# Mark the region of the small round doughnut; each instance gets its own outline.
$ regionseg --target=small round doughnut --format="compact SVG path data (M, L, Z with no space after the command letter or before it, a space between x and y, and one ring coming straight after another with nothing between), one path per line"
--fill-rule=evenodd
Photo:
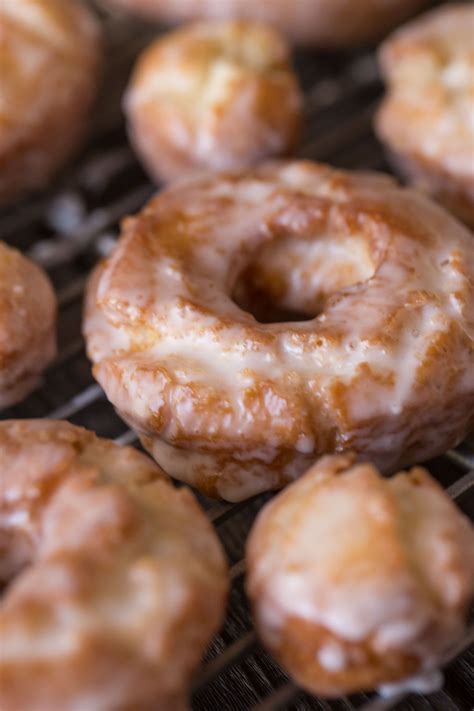
M125 107L128 118L130 137L149 172L158 181L169 181L193 171L233 169L248 167L262 159L288 153L298 140L302 108L302 97L296 77L291 67L289 49L285 41L274 30L254 23L229 21L195 24L168 34L151 45L140 58L126 96Z
M468 224L474 225L474 4L449 4L442 6L401 28L383 44L380 53L380 64L388 85L388 93L376 117L376 130L381 141L386 144L398 169L412 182L434 196Z
M474 423L474 241L468 229L416 191L400 188L389 176L343 172L310 162L286 162L264 165L252 170L190 179L156 196L138 216L125 220L121 238L112 256L99 266L88 288L84 330L95 376L124 419L136 429L146 447L166 471L206 492L232 501L280 487L303 473L319 455L352 448L387 471L434 456L462 441ZM269 317L266 303L284 312Z
M21 400L36 386L40 375L56 354L56 298L48 277L38 266L15 250L0 241L0 410Z
M0 526L3 580L9 583L0 605L1 637L0 676L2 711L69 709L120 709L178 711L186 709L190 679L223 616L228 583L224 555L213 528L188 489L175 489L165 474L149 458L130 447L119 447L65 421L31 420L0 422L0 467L2 479Z
M269 503L258 516L247 543L247 590L253 607L257 631L264 643L301 686L317 695L336 696L402 683L405 688L437 685L441 679L437 667L465 630L467 610L474 595L474 529L428 472L420 467L384 480L372 464L355 464L352 456L327 456Z
M2 0L0 10L0 64L1 68L0 95L0 203L6 203L29 191L43 188L78 146L87 124L87 117L98 83L99 45L99 25L85 5L72 0Z
M289 39L298 44L331 49L349 47L372 41L426 5L429 0L172 0L108 0L108 3L159 21L176 22L205 19L246 19L267 23L284 33Z

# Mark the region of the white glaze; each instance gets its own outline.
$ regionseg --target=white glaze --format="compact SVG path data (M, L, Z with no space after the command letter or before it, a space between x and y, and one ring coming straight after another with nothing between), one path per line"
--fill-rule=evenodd
M443 682L443 674L438 670L431 670L396 683L385 684L378 686L378 691L381 696L389 699L400 694L410 693L425 694L433 693L441 689Z
M137 708L184 709L191 672L198 666L202 653L223 619L229 575L223 553L214 530L189 490L177 490L155 463L131 447L119 447L65 421L31 420L7 420L0 422L0 535L9 555L0 572L15 581L6 590L0 605L2 709L88 709Z
M117 248L90 288L85 327L89 353L96 365L95 374L114 403L135 426L152 438L158 413L160 424L156 436L186 450L237 451L243 477L261 478L246 453L268 448L276 452L294 450L295 464L288 460L278 465L283 476L301 473L301 456L321 453L335 430L338 448L350 446L389 470L404 460L414 438L418 444L412 459L425 459L457 442L467 430L474 393L472 268L474 264L474 246L469 232L414 192L400 189L384 177L334 173L322 166L300 163L285 163L249 174L188 181L161 195L135 222L130 222ZM321 312L312 321L260 324L231 299L239 278L249 264L258 283L278 286L277 306ZM186 215L182 252L174 250L168 232ZM142 220L147 220L154 234L148 248L142 240ZM457 400L459 413L444 416L445 403ZM193 481L192 459L185 480ZM220 466L216 456L210 475ZM445 379L446 368L452 368L451 379ZM356 218L360 227L351 229Z
M247 547L247 590L254 608L259 634L278 658L289 661L290 671L298 681L316 693L342 694L360 689L360 678L370 689L370 669L375 656L372 686L393 679L397 664L402 685L396 690L415 689L440 678L433 671L463 634L467 609L474 594L474 528L425 470L417 469L384 480L370 464L355 465L352 455L325 456L296 482L288 487L265 507L252 530ZM406 670L414 671L413 663L406 667L399 660L405 655L416 659L416 679L405 680ZM305 643L315 650L314 662L305 659ZM295 631L303 621L305 633Z
M390 149L406 159L416 161L420 168L420 185L433 192L437 181L445 184L448 193L463 193L474 202L474 45L472 39L474 35L474 8L471 3L457 3L441 6L402 27L386 40L381 49L381 65L389 84L389 92L376 120L377 131L384 142L388 143ZM435 176L434 184L430 185L430 176Z

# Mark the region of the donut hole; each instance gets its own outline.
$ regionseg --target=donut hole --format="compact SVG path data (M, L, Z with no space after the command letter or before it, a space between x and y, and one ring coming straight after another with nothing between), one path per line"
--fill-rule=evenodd
M329 298L341 291L370 279L375 273L376 265L368 239L362 235L328 235L309 238L283 236L261 246L239 276L232 291L232 298L239 307L250 313L261 323L272 323L312 320L322 313Z
M273 32L265 30L259 25L242 21L240 22L226 22L204 26L203 39L209 42L210 55L215 64L223 63L230 67L241 69L246 69L258 72L265 72L286 67L286 51L284 45Z

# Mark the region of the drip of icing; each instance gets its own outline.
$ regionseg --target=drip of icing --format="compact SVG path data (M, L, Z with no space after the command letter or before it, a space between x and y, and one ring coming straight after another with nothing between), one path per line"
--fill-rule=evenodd
M326 643L319 651L318 661L322 667L331 672L338 672L344 669L347 664L347 656L342 645L334 641Z
M391 698L406 693L410 693L427 694L436 692L442 687L443 681L443 675L440 670L434 669L409 678L404 679L398 682L383 684L378 687L377 692L384 698Z

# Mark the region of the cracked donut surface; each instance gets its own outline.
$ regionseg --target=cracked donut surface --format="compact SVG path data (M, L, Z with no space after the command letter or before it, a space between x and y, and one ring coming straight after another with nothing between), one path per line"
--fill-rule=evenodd
M474 423L474 242L468 230L441 209L416 192L401 188L388 176L342 172L306 161L265 165L253 171L190 180L158 195L136 217L126 218L117 248L97 269L88 288L84 329L94 374L123 418L138 432L144 444L166 471L211 495L236 500L279 487L299 476L320 454L352 448L387 471L437 455L462 440ZM308 320L263 323L244 307L265 307L267 303L286 311L303 313Z
M85 5L73 0L3 0L0 4L0 204L17 198L26 192L44 187L77 147L86 129L87 117L99 81L99 24Z
M296 76L292 70L289 49L283 37L270 28L250 22L197 23L166 35L147 48L139 60L126 94L125 104L131 140L154 179L169 181L191 172L210 170L246 168L265 158L287 154L295 145L299 136L303 100Z
M403 682L406 687L440 683L437 668L466 629L467 609L474 595L474 529L428 472L418 467L385 480L371 464L355 464L353 456L341 455L322 458L313 468L269 503L259 516L247 543L247 590L253 606L257 631L268 648L303 687L317 694L335 696Z
M392 153L395 164L411 181L438 199L468 224L474 226L474 9L473 3L459 4L448 3L399 29L383 44L380 54L381 69L388 83L388 92L376 118L376 131Z
M227 589L227 566L215 532L189 490L176 490L166 475L146 456L129 447L123 448L63 421L13 420L0 422L0 472L2 479L0 526L2 557L1 578L9 583L0 603L1 654L0 659L0 682L3 711L59 709L186 709L190 680L209 641L223 619Z
M331 49L354 46L373 40L426 5L429 0L172 0L106 0L109 3L160 21L178 22L202 19L245 19L267 23L283 32L295 43L305 45Z
M56 353L56 300L51 283L43 270L16 250L0 241L0 409L14 404L22 399L35 387L43 370L50 364Z

